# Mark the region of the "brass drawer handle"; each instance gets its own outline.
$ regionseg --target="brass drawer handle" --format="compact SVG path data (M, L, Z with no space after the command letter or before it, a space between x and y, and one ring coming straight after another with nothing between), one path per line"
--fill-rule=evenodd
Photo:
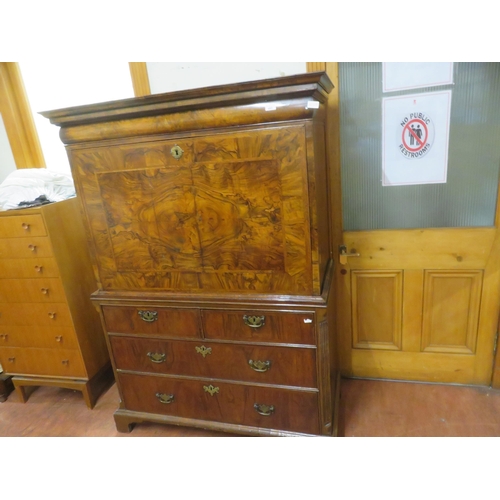
M28 249L33 252L36 252L37 247L35 246L37 245L34 245L30 244L29 246L28 244Z
M21 227L22 225L22 227L25 231L29 231L30 227L30 225L26 223L22 223Z
M50 319L55 319L56 317L56 312L48 312L48 315Z
M212 353L212 348L206 348L206 347L202 345L201 347L196 346L195 348L196 352L202 355L204 359L207 355L208 355Z
M43 266L35 266L35 271L38 273L42 273L43 269Z
M153 311L142 310L138 311L138 314L143 321L148 322L153 322L158 320L158 315L157 311Z
M274 405L268 405L255 403L254 405L254 409L261 415L266 416L270 416L274 413L275 409Z
M165 362L166 358L166 354L164 353L156 353L148 352L147 355L152 362L155 363L161 363Z
M249 360L248 363L253 370L259 372L265 372L269 370L271 365L271 361L257 361Z
M243 315L243 320L245 324L246 325L252 328L259 328L265 325L265 316L257 316Z
M55 336L55 337L56 342L60 342L58 343L62 342L62 336Z
M158 399L160 403L165 404L169 404L173 402L174 400L174 395L172 394L157 393L155 394Z
M49 291L49 289L47 288L42 288L40 289L42 294L47 295L48 295Z
M214 394L218 394L219 392L219 387L215 387L212 385L208 385L210 386L203 386L204 391L208 393L212 396L214 396Z

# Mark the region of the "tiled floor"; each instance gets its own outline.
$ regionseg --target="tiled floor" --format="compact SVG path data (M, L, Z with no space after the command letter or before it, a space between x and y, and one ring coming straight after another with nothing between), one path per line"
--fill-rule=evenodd
M361 436L367 437L378 436L500 436L500 391L484 388L366 380L342 380L341 431L346 437ZM93 410L88 410L79 392L51 387L41 387L34 392L26 404L20 403L16 393L12 393L6 402L0 404L0 437L13 436L85 436L155 437L166 436L231 436L225 434L196 429L145 423L136 426L130 434L121 434L116 431L113 418L119 400L116 386L114 385L101 396Z

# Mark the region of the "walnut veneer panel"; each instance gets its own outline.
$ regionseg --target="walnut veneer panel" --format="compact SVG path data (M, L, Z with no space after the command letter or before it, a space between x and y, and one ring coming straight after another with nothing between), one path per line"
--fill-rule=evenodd
M150 413L236 424L314 434L319 433L318 416L318 393L314 391L304 391L228 383L203 379L195 380L126 374L119 374L126 410L145 411ZM255 408L254 404L272 406L275 410L268 416L260 415ZM173 400L170 404L161 403L158 395L173 396ZM211 386L218 391L212 395L203 388Z
M205 338L259 342L274 342L294 344L303 344L316 345L315 333L314 315L310 313L282 314L259 310L235 311L226 312L213 310L203 310L202 314ZM264 319L258 322L263 326L251 327L245 324L244 316L253 316Z
M103 306L102 311L107 330L111 332L151 335L167 337L202 337L201 330L200 314L199 310L179 309L146 306L142 307ZM140 316L145 312L149 313L154 319L151 321L145 321Z
M112 336L110 341L117 369L142 372L184 375L262 383L266 384L285 385L313 388L317 387L315 349L260 346L250 344L234 345L212 342L163 341Z
M72 164L78 175L90 225L102 288L106 290L127 289L147 289L197 291L226 291L307 294L313 291L310 257L311 248L304 126L291 126L260 131L196 138L188 143L180 141L156 141L91 148L71 151ZM171 148L177 145L185 151L178 162L172 157Z

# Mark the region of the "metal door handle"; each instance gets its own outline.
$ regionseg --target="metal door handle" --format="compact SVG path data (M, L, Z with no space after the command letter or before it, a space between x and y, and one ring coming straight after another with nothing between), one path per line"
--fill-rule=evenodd
M347 263L347 259L350 257L360 257L360 253L356 253L356 249L351 249L350 253L347 252L347 247L344 245L340 245L339 248L339 261L341 265L346 265Z

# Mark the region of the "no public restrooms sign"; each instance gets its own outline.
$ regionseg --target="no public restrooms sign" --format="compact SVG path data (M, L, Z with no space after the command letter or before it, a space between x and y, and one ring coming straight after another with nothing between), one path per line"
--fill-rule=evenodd
M387 186L439 183L445 183L447 178L449 123L451 103L451 91L448 91L393 97L383 99L383 132L382 185Z

